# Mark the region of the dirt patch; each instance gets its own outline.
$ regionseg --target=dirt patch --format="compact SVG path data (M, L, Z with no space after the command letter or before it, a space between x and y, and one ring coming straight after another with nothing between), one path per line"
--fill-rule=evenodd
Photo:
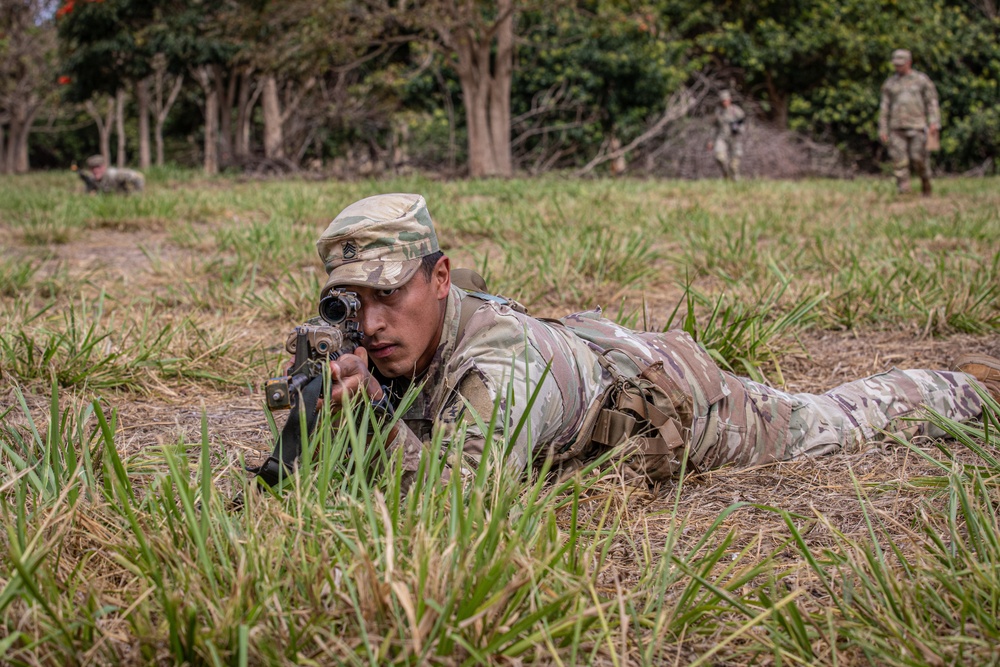
M1000 357L1000 336L975 336L967 334L957 334L944 338L929 338L916 329L893 332L847 332L812 331L800 336L805 351L786 355L780 361L787 390L797 392L821 392L840 384L893 368L948 370L959 355L967 353L985 353Z

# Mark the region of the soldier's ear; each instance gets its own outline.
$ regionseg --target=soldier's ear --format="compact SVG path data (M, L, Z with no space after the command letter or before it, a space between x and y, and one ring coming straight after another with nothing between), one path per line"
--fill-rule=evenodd
M442 256L436 263L431 276L431 283L434 289L435 296L439 301L447 298L450 291L451 284L450 275L450 259L446 256Z

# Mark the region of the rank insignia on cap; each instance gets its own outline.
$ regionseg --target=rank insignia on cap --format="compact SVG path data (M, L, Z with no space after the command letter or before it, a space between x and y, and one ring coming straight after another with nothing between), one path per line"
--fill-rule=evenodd
M343 250L343 259L354 259L357 255L357 246L351 241L349 240L344 243Z

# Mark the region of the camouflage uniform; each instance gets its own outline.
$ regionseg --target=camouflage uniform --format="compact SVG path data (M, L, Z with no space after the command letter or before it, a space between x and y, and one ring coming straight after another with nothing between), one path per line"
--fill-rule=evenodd
M914 69L904 75L895 72L884 83L881 89L881 98L879 114L879 135L888 137L888 148L898 188L902 191L907 191L911 167L926 185L930 183L930 163L926 145L929 126L941 127L937 91L932 81L924 74Z
M740 163L743 153L743 122L746 116L744 111L733 102L727 106L719 105L715 112L715 124L714 155L725 179L738 180ZM720 101L731 99L728 93L724 92L720 96Z
M144 188L145 178L140 172L125 168L108 168L101 179L97 180L102 193L122 193L127 194L131 192L142 192Z
M499 405L493 442L509 447L507 467L518 472L551 456L560 461L587 455L610 442L601 439L599 425L612 400L649 388L651 378L662 390L655 396L658 413L667 416L655 424L660 443L657 451L634 446L634 441L651 443L654 438L631 438L620 451L624 462L655 480L676 474L686 447L693 469L706 469L729 464L746 466L850 450L887 432L941 436L926 422L902 422L927 406L954 420L976 419L983 410L972 379L963 373L894 370L840 386L821 395L785 393L721 370L712 359L687 333L675 330L660 333L632 331L602 317L599 310L570 315L558 321L537 320L503 303L471 295L453 285L448 294L440 343L427 369L417 378L396 379L392 394L399 396L412 382L421 388L389 450L402 450L402 464L407 474L417 471L420 453L438 428L447 446L464 425L463 451L468 469L480 460L494 405ZM326 289L348 283L381 286L401 284L400 276L418 270L421 256L437 251L437 240L422 196L386 195L357 203L334 221L317 244L330 276ZM514 443L503 443L502 437L524 422ZM374 216L390 222L372 222Z
M140 172L125 168L115 168L111 167L106 169L100 178L96 178L92 171L83 173L88 192L117 193L129 194L131 192L143 192L145 181L144 177ZM90 158L86 161L86 166L92 170L96 168L104 166L105 162L102 156L97 155Z
M501 443L505 429L522 421L529 396L538 391L529 416L510 452L507 465L516 471L572 448L585 426L589 409L615 381L598 359L606 349L620 371L636 377L641 370L633 358L646 365L659 362L681 392L691 418L681 425L692 469L709 469L728 464L747 466L853 450L865 442L881 439L882 431L895 432L909 438L918 435L943 436L926 422L903 422L904 418L917 416L925 405L953 419L966 420L980 416L982 405L970 379L962 373L896 369L835 388L821 395L789 394L721 370L706 352L684 332L633 332L601 317L599 311L574 314L562 319L560 325L537 320L497 303L462 300L462 291L454 287L449 300L443 339L428 371L416 381L426 383L413 406L402 416L409 430L402 429L392 447L404 449L404 469L415 472L422 444L430 441L434 425L443 429L446 445L461 421L466 423L464 450L469 467L476 465L483 450L484 435L470 409L487 425L498 395L502 398L493 441ZM664 460L642 461L632 468L655 479L668 478L679 470L683 449L679 448ZM461 307L477 307L460 342L455 340ZM589 441L577 453L592 454L595 448ZM514 401L507 405L508 385Z

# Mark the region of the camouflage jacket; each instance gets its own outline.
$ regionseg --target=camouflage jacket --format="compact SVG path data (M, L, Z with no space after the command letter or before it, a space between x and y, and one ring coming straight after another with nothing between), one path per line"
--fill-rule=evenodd
M402 447L404 471L417 471L421 448L431 440L435 428L441 429L446 447L462 423L466 425L463 453L468 467L476 467L486 438L480 423L488 426L496 404L499 408L493 442L504 446L503 434L524 421L505 463L512 470L521 471L529 464L542 462L546 456L577 449L581 438L589 441L587 410L604 402L607 390L617 383L613 373L634 377L647 365L659 363L680 395L674 397L686 413L685 442L713 444L716 436L703 437L711 406L740 388L739 382L730 383L705 351L683 331L635 332L602 318L599 310L570 315L557 321L543 321L517 312L504 305L465 298L463 291L453 286L448 299L442 340L429 368L417 381L423 384L418 397L402 416L405 425L390 445L390 452ZM471 306L477 308L459 341L458 337L461 308ZM531 396L535 401L527 408Z
M879 116L879 135L886 135L892 130L922 130L931 125L940 125L940 117L937 91L932 81L925 74L912 69L907 75L892 74L882 86Z
M743 125L742 124L746 116L744 111L735 103L731 103L729 107L725 107L719 106L715 112L715 139L729 140L737 137L741 135ZM734 132L734 128L740 128L739 131Z
M108 168L100 179L96 181L97 185L101 192L108 193L123 192L121 193L140 192L144 189L145 178L141 173L134 170L123 168Z

